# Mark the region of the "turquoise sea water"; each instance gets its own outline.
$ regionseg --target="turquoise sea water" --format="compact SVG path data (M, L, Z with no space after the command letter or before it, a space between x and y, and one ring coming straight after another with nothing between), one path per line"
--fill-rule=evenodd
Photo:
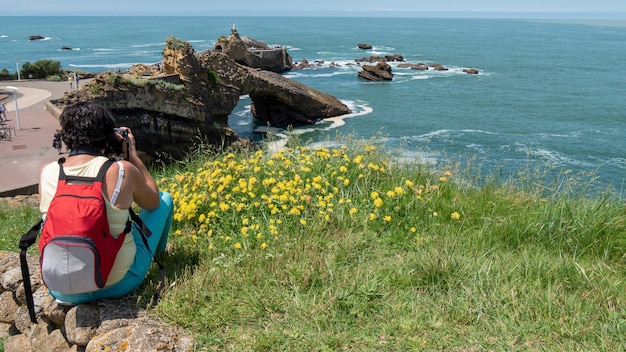
M483 172L507 175L533 162L578 172L596 171L600 181L621 189L626 178L626 21L614 21L429 18L198 17L0 17L0 67L14 73L16 64L43 59L59 60L64 68L95 72L127 68L134 63L152 63L160 61L165 38L169 35L188 41L199 51L212 48L219 35L228 35L234 24L239 33L272 45L285 45L296 63L303 58L325 62L312 69L287 72L286 76L333 95L350 106L355 113L339 122L327 122L297 129L307 139L324 140L337 132L365 137L377 136L378 141L390 147L400 147L408 159L417 156L431 161L474 158L483 165ZM358 66L348 64L358 57L401 53L408 62L440 63L449 71L417 71L393 67L393 82L368 82L357 78ZM241 135L255 139L255 123L247 109L250 100L243 97L229 124ZM357 43L372 43L373 50L358 50ZM480 75L466 75L463 68L478 68ZM43 35L46 40L29 42L28 35ZM62 46L72 47L71 51L61 51ZM331 68L331 61L341 66Z

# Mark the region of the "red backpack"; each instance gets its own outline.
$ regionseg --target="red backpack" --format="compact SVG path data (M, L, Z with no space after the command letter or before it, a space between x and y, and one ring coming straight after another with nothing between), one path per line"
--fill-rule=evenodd
M26 255L28 248L36 242L40 230L42 230L42 235L39 241L41 275L46 286L51 290L66 294L75 293L92 292L104 287L126 235L134 224L141 235L145 247L149 249L147 239L152 233L130 207L129 212L130 218L123 232L116 238L111 235L107 217L104 197L102 193L102 183L108 169L115 161L111 159L104 163L96 177L67 176L63 170L64 157L58 161L60 170L56 193L49 206L45 222L41 220L22 236L19 244L20 252L20 261L25 294L31 322L36 323L36 316ZM161 284L165 275L162 264L157 262L161 271ZM156 302L160 289L154 295L153 301Z
M64 159L59 159L60 173L56 193L49 206L38 244L41 255L40 265L43 282L51 290L66 294L74 294L94 291L104 287L119 251L125 239L126 231L114 237L110 232L102 188L104 176L114 161L109 159L101 167L96 177L67 176L63 168Z

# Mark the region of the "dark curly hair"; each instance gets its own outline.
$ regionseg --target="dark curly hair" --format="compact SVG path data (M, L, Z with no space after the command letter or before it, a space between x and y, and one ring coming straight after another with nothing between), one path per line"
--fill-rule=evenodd
M116 121L109 111L103 106L99 104L91 102L81 102L66 106L59 118L61 126L61 136L68 149L74 149L78 147L88 147L100 150L107 147L116 127Z

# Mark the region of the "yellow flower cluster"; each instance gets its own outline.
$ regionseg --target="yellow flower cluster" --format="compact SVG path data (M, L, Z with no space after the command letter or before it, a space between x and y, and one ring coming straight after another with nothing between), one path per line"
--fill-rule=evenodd
M284 149L272 155L258 150L251 155L226 154L205 163L197 169L158 180L159 187L173 196L175 202L174 221L174 235L182 236L189 234L193 241L201 241L213 250L217 248L239 250L250 248L267 248L290 234L311 231L333 224L337 226L359 226L364 224L401 229L407 233L418 233L417 215L436 212L428 208L429 200L435 199L452 175L449 171L439 178L437 185L414 179L402 179L399 183L389 171L391 165L377 154L375 146L366 146L364 154L350 156L346 146L333 149L300 147ZM451 219L460 220L460 212L451 212Z

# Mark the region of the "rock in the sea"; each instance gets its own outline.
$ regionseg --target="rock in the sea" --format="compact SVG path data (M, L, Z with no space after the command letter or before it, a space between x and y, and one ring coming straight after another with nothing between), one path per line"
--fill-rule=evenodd
M415 70L425 71L429 69L427 65L423 63L419 63L415 64L411 63L402 63L397 65L398 68L407 68Z
M434 64L430 64L427 66L437 71L447 71L448 69L442 65L441 64L433 63Z
M479 72L479 70L474 68L470 68L472 69L463 69L463 73L464 72L468 74L478 74Z
M236 29L231 29L231 35L227 37L222 36L215 42L214 51L223 53L227 55L238 63L249 67L261 69L279 73L293 69L292 57L287 53L285 46L277 46L271 47L264 43L245 36L241 38Z
M31 35L28 38L30 41L41 40L46 38L40 35Z
M374 81L388 81L393 79L393 75L391 71L391 66L386 63L381 61L375 65L366 65L362 66L362 71L358 72L358 76L364 79Z
M355 59L355 62L367 62L372 63L381 61L388 62L403 62L404 60L403 55L399 54L394 54L390 55L385 55L384 57L378 56L374 56L359 58Z
M365 43L360 43L357 45L359 49L368 50L373 48L372 45Z

